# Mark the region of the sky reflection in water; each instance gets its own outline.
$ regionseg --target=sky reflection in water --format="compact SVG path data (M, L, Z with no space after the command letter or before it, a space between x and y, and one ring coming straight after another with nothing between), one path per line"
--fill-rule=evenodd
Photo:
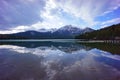
M118 55L114 55L108 52L103 51L98 49L89 47L75 43L69 42L71 43L64 42L60 43L62 42L28 42L30 43L24 42L26 43L10 43L5 44L5 43L0 45L0 80L119 80L120 78L120 56Z

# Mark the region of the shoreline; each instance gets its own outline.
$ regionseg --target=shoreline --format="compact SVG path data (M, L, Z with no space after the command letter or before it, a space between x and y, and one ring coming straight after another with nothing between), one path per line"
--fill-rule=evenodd
M120 43L120 40L89 40L85 41L79 41L77 42L86 43Z
M73 42L74 40L74 42L87 43L97 43L95 42L100 43L120 43L120 40L92 40L78 39L0 39L0 42L38 42L47 41L51 41L56 42L54 41L63 42Z

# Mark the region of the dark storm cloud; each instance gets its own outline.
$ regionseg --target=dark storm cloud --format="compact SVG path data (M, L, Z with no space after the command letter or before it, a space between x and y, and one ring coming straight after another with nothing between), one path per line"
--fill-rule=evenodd
M42 18L40 17L40 13L43 9L45 4L45 1L41 0L0 0L0 27L1 31L3 29L7 29L9 28L18 26L23 25L30 25L36 22L41 21L42 21Z

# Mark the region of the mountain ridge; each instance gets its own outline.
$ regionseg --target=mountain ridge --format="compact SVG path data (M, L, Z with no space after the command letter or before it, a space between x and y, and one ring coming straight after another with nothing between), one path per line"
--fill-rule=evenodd
M84 34L79 34L81 35L76 36L76 39L81 39L94 40L120 40L120 23L118 24L113 25L103 28L102 28L98 30L96 30L92 32L88 32Z
M64 26L58 29L50 29L52 30L49 29L48 31L44 29L40 29L45 31L38 32L40 31L30 30L23 32L16 33L10 34L2 34L0 35L0 39L73 39L76 35L85 33L86 32L90 32L94 30L90 28L88 29L90 30L82 29L81 29L77 27L75 27L71 25L68 25Z

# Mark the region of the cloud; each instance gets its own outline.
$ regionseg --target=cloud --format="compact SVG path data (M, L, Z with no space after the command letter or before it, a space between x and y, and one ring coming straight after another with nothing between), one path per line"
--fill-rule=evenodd
M59 28L63 26L68 25L78 26L81 28L88 27L92 27L98 24L99 22L96 21L96 18L102 16L104 16L109 13L112 12L120 7L120 0L82 0L0 0L0 30L2 31L9 30L9 32L14 30L14 32L29 30L38 30L42 28Z
M20 25L24 26L23 25L27 26L25 25L30 25L39 21L42 21L42 19L40 15L40 13L43 9L45 4L45 1L41 0L0 0L0 5L1 3L0 8L0 29L7 29L11 27L22 26Z
M106 6L108 10L104 11L105 12L101 15L104 15L113 11L119 8L120 6L120 0L113 0L115 1L110 1L108 5L107 3L108 6Z
M109 20L102 23L102 25L114 23L120 23L120 18L114 18L116 19Z
M52 0L48 0L46 3L46 4L43 11L41 13L41 18L44 20L42 22L40 21L30 26L37 30L39 30L41 28L48 28L46 29L53 28L59 28L65 25L72 24L72 23L67 22L70 21L66 19L65 16L61 16L63 15L62 10L62 9L58 7L56 3Z
M103 28L107 26L109 26L113 24L117 24L120 23L120 18L113 18L115 19L108 20L104 22L101 23L101 28Z
M28 26L17 26L13 28L9 27L9 29L1 30L0 31L1 34L8 34L20 32L23 32L27 30L30 30L30 27Z
M77 1L71 0L67 1L63 0L53 0L57 3L56 4L60 6L60 8L61 8L66 12L71 14L79 18L80 18L89 23L92 23L96 17L102 15L104 12L104 14L114 10L118 8L120 5L120 1L118 0L113 0L115 1L111 0L98 0L100 1L96 0L88 0L90 1L86 0L75 0Z

